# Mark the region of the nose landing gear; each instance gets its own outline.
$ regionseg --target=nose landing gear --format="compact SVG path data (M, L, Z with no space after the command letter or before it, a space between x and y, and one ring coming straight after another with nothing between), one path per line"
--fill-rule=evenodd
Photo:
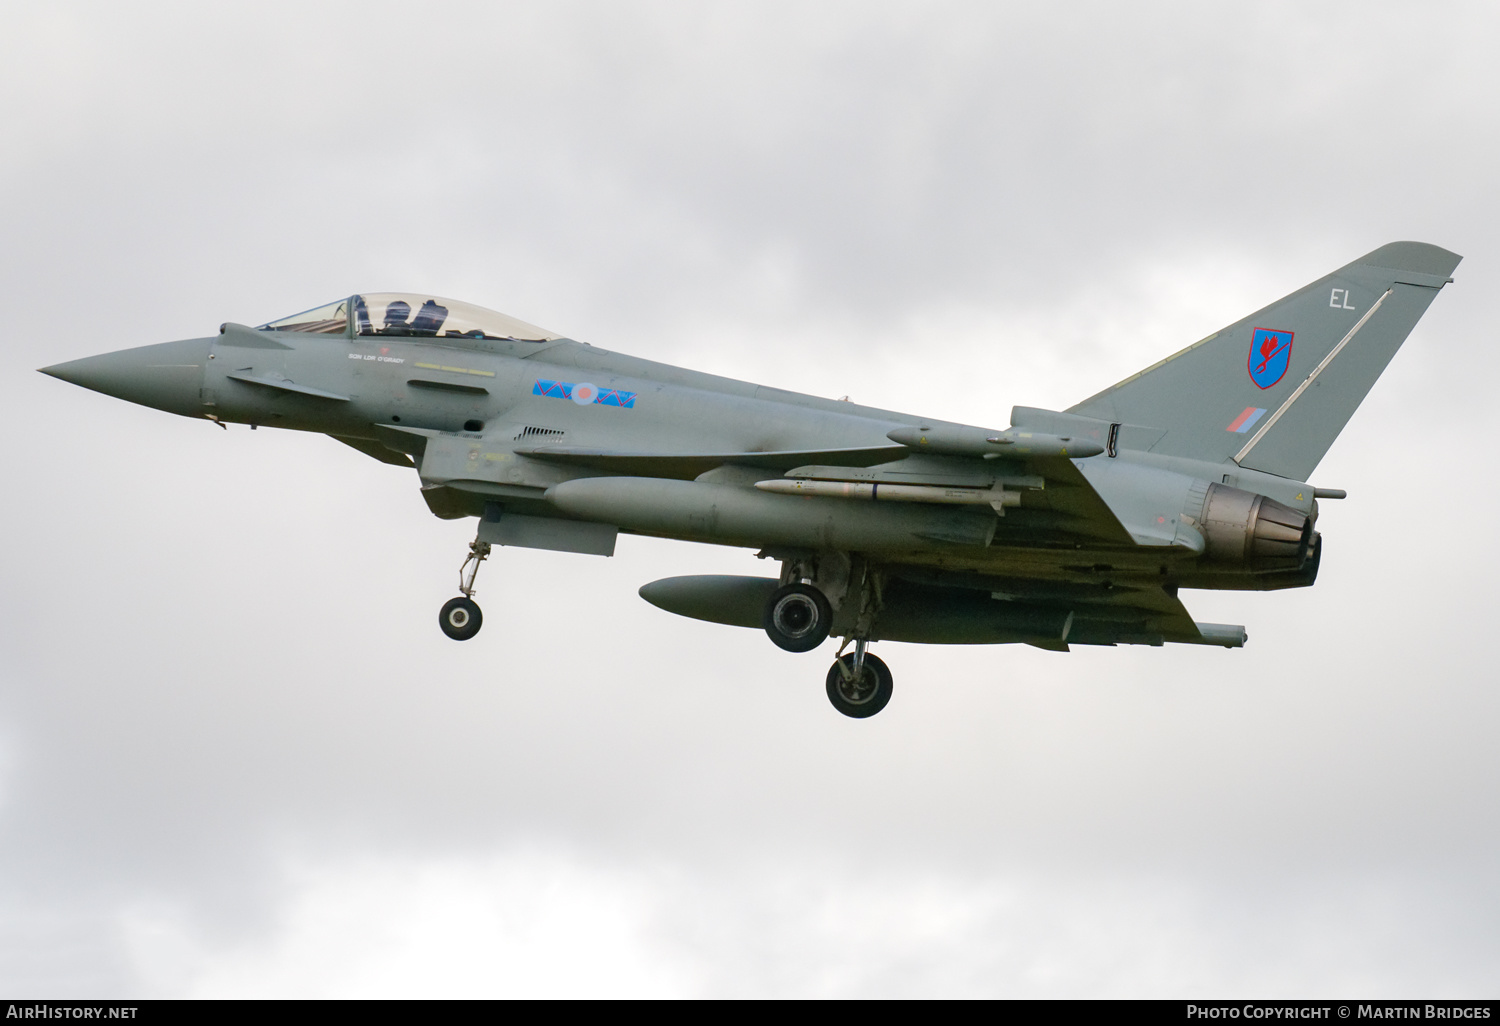
M461 641L470 639L478 633L482 625L482 614L478 605L472 600L475 579L481 564L490 555L491 543L476 540L470 544L470 552L460 569L460 597L455 597L444 604L440 612L439 623L444 634L451 639Z
M461 596L449 600L441 609L439 618L440 626L446 636L454 640L467 640L475 636L482 626L482 613L478 605L469 598Z

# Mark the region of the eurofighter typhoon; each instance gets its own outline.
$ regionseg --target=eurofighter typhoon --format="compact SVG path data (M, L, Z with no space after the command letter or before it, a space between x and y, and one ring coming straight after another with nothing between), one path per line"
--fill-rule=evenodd
M226 323L212 336L128 349L44 368L45 374L122 399L195 419L323 433L376 461L417 471L424 500L438 518L478 518L477 535L459 572L461 594L441 607L439 626L454 641L474 638L483 620L473 597L476 573L496 544L612 556L620 532L755 549L781 566L776 577L694 576L656 580L639 589L643 599L669 612L726 625L759 628L782 650L807 653L832 636L843 642L826 677L826 693L839 713L871 717L890 701L893 675L866 645L881 640L946 644L1022 643L1061 652L1075 645L1245 645L1244 627L1195 622L1179 597L1183 589L1271 590L1312 586L1322 555L1317 499L1344 499L1344 491L1310 484L1312 472L1462 258L1434 245L1398 241L1384 246L1063 412L1015 406L1006 429L973 426L782 391L603 350L488 310L423 294L365 293L256 327Z

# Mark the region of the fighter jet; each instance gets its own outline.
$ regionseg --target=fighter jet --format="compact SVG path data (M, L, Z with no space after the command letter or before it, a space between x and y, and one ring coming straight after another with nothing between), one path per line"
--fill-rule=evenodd
M1022 643L1062 652L1075 645L1245 645L1243 626L1195 622L1179 597L1182 589L1271 590L1311 586L1319 570L1318 500L1346 496L1308 481L1317 465L1462 258L1431 244L1387 244L1062 412L1015 406L1006 429L968 425L765 387L611 352L489 310L424 294L364 293L255 327L225 322L216 335L129 349L42 368L55 378L187 418L326 434L376 461L417 471L423 498L438 518L478 518L477 532L459 572L459 593L438 614L441 630L457 642L475 638L483 619L474 598L476 574L495 544L611 556L620 532L753 549L780 566L777 576L679 576L644 584L639 595L660 609L714 623L762 629L784 651L809 652L831 637L843 639L824 683L836 710L856 719L878 714L894 693L890 669L866 645L883 640L946 644Z

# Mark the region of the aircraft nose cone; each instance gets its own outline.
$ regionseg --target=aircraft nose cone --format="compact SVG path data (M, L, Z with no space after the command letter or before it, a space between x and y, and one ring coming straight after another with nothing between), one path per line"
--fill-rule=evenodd
M68 382L118 398L157 409L189 416L197 416L202 410L200 394L205 364L214 339L205 337L122 350L41 368L41 372Z

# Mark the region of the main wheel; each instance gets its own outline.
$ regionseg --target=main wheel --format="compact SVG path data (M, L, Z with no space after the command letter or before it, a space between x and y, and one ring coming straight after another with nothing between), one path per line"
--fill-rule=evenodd
M440 626L445 635L451 639L461 641L470 639L478 633L482 625L482 614L478 605L469 598L461 596L451 599L442 607L439 618Z
M863 673L859 678L852 678L854 660L852 654L845 654L830 668L827 678L827 693L830 701L839 712L852 718L866 718L877 714L888 704L893 692L893 678L886 664L876 656L867 653L864 660Z
M763 627L770 638L778 647L791 652L805 652L814 649L828 637L832 619L832 609L826 597L816 588L803 584L790 584L774 591L766 603L763 616Z

